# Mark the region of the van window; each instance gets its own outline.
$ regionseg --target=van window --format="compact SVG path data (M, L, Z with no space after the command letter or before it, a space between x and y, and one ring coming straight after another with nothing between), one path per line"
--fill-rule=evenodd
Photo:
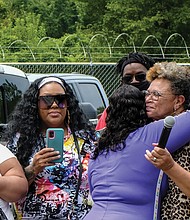
M1 85L0 90L0 121L1 123L5 121L3 120L4 118L4 109L3 105L4 107L3 102L3 90L2 92L3 87Z
M97 114L101 113L106 106L104 102L102 95L101 97L101 92L99 90L98 86L95 84L91 83L87 82L89 83L79 83L79 90L81 95L82 101L83 102L87 102L92 103L92 105L96 108L97 112Z
M28 79L23 77L15 76L17 75L4 74L0 74L0 108L1 112L0 117L0 123L7 123L8 117L10 114L14 109L16 104L21 98L24 91L28 88L29 84Z

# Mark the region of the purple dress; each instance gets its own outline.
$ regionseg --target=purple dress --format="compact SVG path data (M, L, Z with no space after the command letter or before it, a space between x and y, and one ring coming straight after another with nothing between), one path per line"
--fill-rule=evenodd
M103 154L98 156L97 160L90 160L88 175L91 193L94 203L92 209L84 219L89 220L160 220L160 199L164 196L167 189L167 179L165 174L160 182L159 174L163 172L153 166L144 156L146 149L153 150L152 142L158 142L162 131L164 122L161 120L149 124L137 130L129 135L125 141L126 147L121 151L114 152L110 151L107 155ZM175 117L176 121L175 125L174 125L167 143L167 149L171 152L173 152L190 140L190 112L188 112Z

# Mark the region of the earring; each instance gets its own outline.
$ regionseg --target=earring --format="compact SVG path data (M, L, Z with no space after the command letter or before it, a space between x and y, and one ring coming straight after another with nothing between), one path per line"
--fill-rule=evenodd
M172 116L175 116L176 114L176 110L178 110L174 107L173 111Z
M68 109L67 111L67 117L68 121L67 122L69 126L70 123L70 113Z
M174 107L174 113L173 111L174 116L177 115L177 111L176 113L177 109L178 108Z

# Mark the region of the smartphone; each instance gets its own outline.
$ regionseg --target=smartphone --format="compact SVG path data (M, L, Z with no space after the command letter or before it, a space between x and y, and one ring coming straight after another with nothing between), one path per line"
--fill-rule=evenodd
M48 128L46 132L46 139L47 147L52 148L56 149L55 150L55 151L59 151L61 157L57 159L52 161L53 162L57 163L61 163L63 160L64 141L64 129L60 128Z

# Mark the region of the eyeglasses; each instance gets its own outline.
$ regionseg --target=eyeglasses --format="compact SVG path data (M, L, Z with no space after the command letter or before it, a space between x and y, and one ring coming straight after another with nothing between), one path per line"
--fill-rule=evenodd
M60 94L58 95L53 95L43 96L39 96L38 101L38 105L40 109L49 109L52 105L55 102L59 108L63 109L67 107L67 101L69 97L69 95L67 94Z
M148 96L152 96L151 97L153 101L158 101L159 99L159 97L165 97L166 99L166 96L175 96L180 95L176 93L176 94L169 93L171 94L168 93L166 94L167 93L162 93L158 91L155 90L151 92L146 90L145 90L141 92L145 93L144 94L146 99Z
M150 96L151 96L153 101L158 101L159 97L163 95L159 92L157 91L152 91L152 92L144 90L143 93L145 94L145 98L149 97Z
M141 82L145 80L146 78L146 73L140 73L135 75L129 74L122 77L122 82L127 84L132 82L134 77L136 79L134 80Z

